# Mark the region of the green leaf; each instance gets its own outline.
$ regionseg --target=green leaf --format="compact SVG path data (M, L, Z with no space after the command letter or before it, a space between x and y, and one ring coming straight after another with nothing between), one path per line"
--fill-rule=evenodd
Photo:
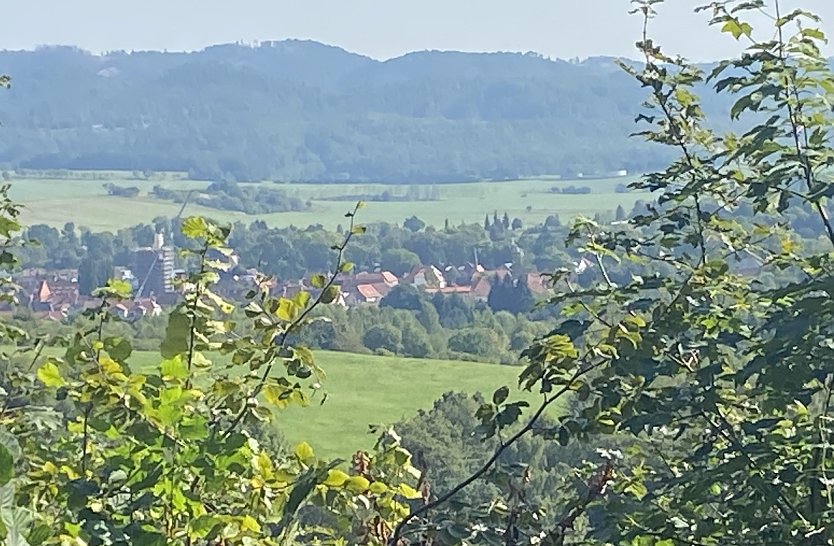
M322 484L331 487L341 487L347 482L350 477L347 473L337 469L331 469L328 473L327 477Z
M641 500L645 497L648 492L647 487L641 482L634 482L625 487L624 492L631 494L633 496L639 500Z
M160 370L163 380L169 381L174 380L185 380L188 376L188 371L187 366L181 354L174 357L160 362Z
M235 310L235 306L218 295L213 292L206 290L203 295L208 299L212 301L222 313L228 314Z
M20 231L21 226L19 222L7 217L0 217L0 235L4 238L10 238L11 234L15 232ZM0 87L2 87L1 83Z
M418 491L407 484L402 483L397 488L398 493L407 499L411 500L421 498L422 494Z
M281 320L286 322L290 322L296 319L298 315L298 307L292 300L285 298L281 298L279 301L279 305L275 315Z
M314 452L311 446L306 442L302 442L296 446L294 453L299 460L303 462L311 461L315 457Z
M130 283L123 280L111 279L107 281L106 285L93 291L92 295L97 297L112 298L123 300L130 299L132 292L132 287Z
M182 405L185 401L186 393L181 386L172 386L174 387L166 388L160 391L160 406L175 405Z
M312 287L320 289L324 288L327 283L327 279L324 275L320 274L314 274L310 280Z
M336 286L329 286L323 293L321 297L322 304L328 304L332 303L338 299L340 295L340 288Z
M48 539L52 537L52 531L50 527L42 524L43 525L38 525L31 530L27 537L28 542L30 546L38 546L43 543Z
M351 231L352 234L360 235L366 233L367 229L365 226L354 226Z
M286 391L282 388L275 385L267 385L263 390L264 399L270 404L280 409L286 408L289 404L289 397L285 396Z
M184 236L191 239L204 238L209 235L209 225L205 218L201 217L188 217L181 223L181 231Z
M282 521L286 524L293 518L304 500L306 499L319 483L319 470L315 468L311 468L299 477L295 483L284 507L284 516Z
M305 365L311 367L315 366L314 352L307 347L303 346L298 346L293 349L296 357Z
M354 268L355 267L354 263L350 262L344 262L340 265L339 269L339 272L343 273L347 273L351 272Z
M502 404L503 402L507 400L509 393L509 386L502 386L494 392L493 397L493 403L496 405Z
M363 476L354 476L349 479L347 483L347 487L352 491L358 493L362 493L368 490L370 483L368 479Z
M191 417L185 417L178 428L182 437L187 440L202 440L208 437L209 433L207 420L201 416L195 416Z
M736 19L730 19L721 27L721 32L732 34L733 37L738 40L742 35L746 36L750 36L752 32L752 26L748 23L740 21Z
M14 476L14 460L12 455L8 449L4 445L0 444L0 486L6 485Z
M66 383L62 377L59 368L52 362L47 362L38 369L37 374L38 379L48 387L55 388L64 386Z
M130 544L133 546L166 546L167 542L164 535L156 531L147 529L140 528L130 534Z
M202 515L190 521L189 525L190 529L190 536L193 538L203 538L210 534L218 525L222 525L222 519L208 515Z
M241 528L250 531L254 533L261 533L261 526L252 516L247 515L242 517L241 524Z
M818 29L814 28L803 28L801 33L804 37L821 41L826 41L826 37L824 32Z
M129 340L121 337L112 337L104 340L104 347L108 354L115 360L121 362L125 362L131 355L133 349Z
M306 291L299 291L293 299L293 303L297 306L297 308L301 309L305 309L311 298L310 293Z

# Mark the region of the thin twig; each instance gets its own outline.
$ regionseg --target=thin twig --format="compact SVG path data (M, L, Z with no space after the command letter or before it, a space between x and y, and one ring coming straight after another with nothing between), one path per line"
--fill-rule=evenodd
M354 234L356 212L360 207L359 202L351 213L348 231L341 245L339 245L334 270L330 276L328 281L321 289L317 297L311 305L307 306L301 314L287 326L281 335L276 346L279 350L286 347L289 335L302 325L313 310L322 304L324 296L335 283L340 275L344 257L344 253ZM274 356L264 370L257 384L247 396L247 400L257 397L263 389L275 365ZM223 434L224 437L232 433L245 416L249 408L248 403L245 403L240 411Z
M791 75L787 78L787 92L796 102L796 109L791 105L789 100L786 100L785 105L788 111L796 153L802 165L803 174L809 191L813 191L814 183L814 177L807 151L809 145L807 129L800 119L802 104L801 98L793 74L788 70L787 55L785 51L785 43L781 20L781 10L779 0L774 0L776 12L779 59L783 69ZM829 216L828 212L819 200L813 203L824 225L828 239L834 246L834 227ZM799 134L800 128L804 136L805 148L803 149Z
M493 454L483 465L464 480L435 500L413 511L398 523L389 542L390 546L397 546L404 529L412 520L444 504L488 472L499 459L505 451L533 429L549 406L565 394L570 391L574 382L600 365L597 363L578 370L573 375L560 390L545 399L523 427L508 439L500 444Z

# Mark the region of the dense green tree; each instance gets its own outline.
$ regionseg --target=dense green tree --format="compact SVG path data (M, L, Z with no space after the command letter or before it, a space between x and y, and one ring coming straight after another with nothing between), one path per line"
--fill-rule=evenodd
M416 318L427 332L431 335L439 333L442 328L438 311L434 305L429 301L424 299L419 302L419 308L416 313Z
M474 311L472 303L457 294L453 294L450 296L445 296L441 294L437 294L432 297L432 302L439 316L441 325L446 328L460 328L472 323L474 319Z
M66 222L61 231L61 235L71 244L75 244L77 240L76 231L76 225L72 222Z
M423 229L427 225L423 221L416 216L411 216L405 220L403 226L407 229L413 232L417 232Z
M424 358L429 356L433 350L430 340L424 329L411 326L407 326L403 328L401 335L402 350L405 355L418 358Z
M412 270L415 266L420 265L421 261L419 256L413 252L402 248L388 248L382 254L380 264L383 269L388 270L398 276L402 276Z
M79 292L84 295L90 295L98 288L105 285L108 280L112 278L114 265L113 260L114 253L113 236L109 234L98 234L86 233L83 240L86 251L86 256L79 266L78 279Z
M492 224L489 229L489 237L491 241L496 242L504 242L507 238L507 231L502 223L499 221Z
M449 336L448 345L449 350L459 353L465 353L484 357L498 353L502 350L497 334L492 329L477 327L460 329Z
M381 308L389 307L406 310L419 311L422 309L423 297L420 291L412 285L402 284L393 288L380 304Z
M531 332L522 330L515 333L510 340L510 349L513 351L523 351L532 344L536 336Z
M511 275L506 275L502 278L494 277L492 281L492 285L487 302L490 308L497 312L500 311L508 311L513 314L524 313L530 311L535 303L536 299L528 285L526 276L522 274L518 280L514 280Z
M366 331L363 337L363 342L366 347L373 351L383 349L392 353L397 353L400 351L402 338L401 333L397 328L391 325L379 325L373 326Z
M514 307L509 311L515 314L524 313L531 311L536 302L536 298L529 287L527 277L526 275L522 275L516 283L514 293Z
M78 284L79 292L83 295L91 295L95 289L112 277L113 268L113 264L109 257L101 257L84 260L79 266L78 275ZM93 253L92 256L97 256Z
M513 286L512 279L508 274L502 278L495 276L491 279L491 288L489 293L487 302L490 308L496 311L502 311L509 310L513 305Z
M547 228L551 229L555 229L561 227L561 223L560 219L558 215L550 215L546 217L544 224Z

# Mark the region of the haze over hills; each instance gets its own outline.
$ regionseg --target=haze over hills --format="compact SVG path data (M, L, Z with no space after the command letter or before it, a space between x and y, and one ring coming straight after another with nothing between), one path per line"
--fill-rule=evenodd
M219 45L195 53L119 52L98 56L74 48L52 47L34 51L0 52L0 71L13 77L13 89L0 94L0 116L5 126L0 142L0 162L5 168L167 170L190 171L192 176L209 179L230 178L238 180L436 182L553 175L602 174L620 170L642 171L664 165L668 151L628 138L645 92L609 58L595 58L579 63L547 59L533 54L497 53L417 52L383 62L315 42L290 40L257 46ZM709 96L704 99L708 113L726 109Z

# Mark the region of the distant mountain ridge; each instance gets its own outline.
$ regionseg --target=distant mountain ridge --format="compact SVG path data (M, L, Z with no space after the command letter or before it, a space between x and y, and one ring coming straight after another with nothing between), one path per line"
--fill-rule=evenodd
M290 40L262 43L257 47L226 44L191 53L121 52L95 55L70 47L52 47L31 51L0 51L0 72L13 76L13 89L0 94L0 162L4 167L151 170L182 170L206 179L330 181L437 182L559 174L602 173L619 170L642 171L663 164L669 152L628 138L645 92L607 57L576 63L549 59L533 54L506 53L416 52L383 62L313 41ZM708 96L707 111L725 109Z

